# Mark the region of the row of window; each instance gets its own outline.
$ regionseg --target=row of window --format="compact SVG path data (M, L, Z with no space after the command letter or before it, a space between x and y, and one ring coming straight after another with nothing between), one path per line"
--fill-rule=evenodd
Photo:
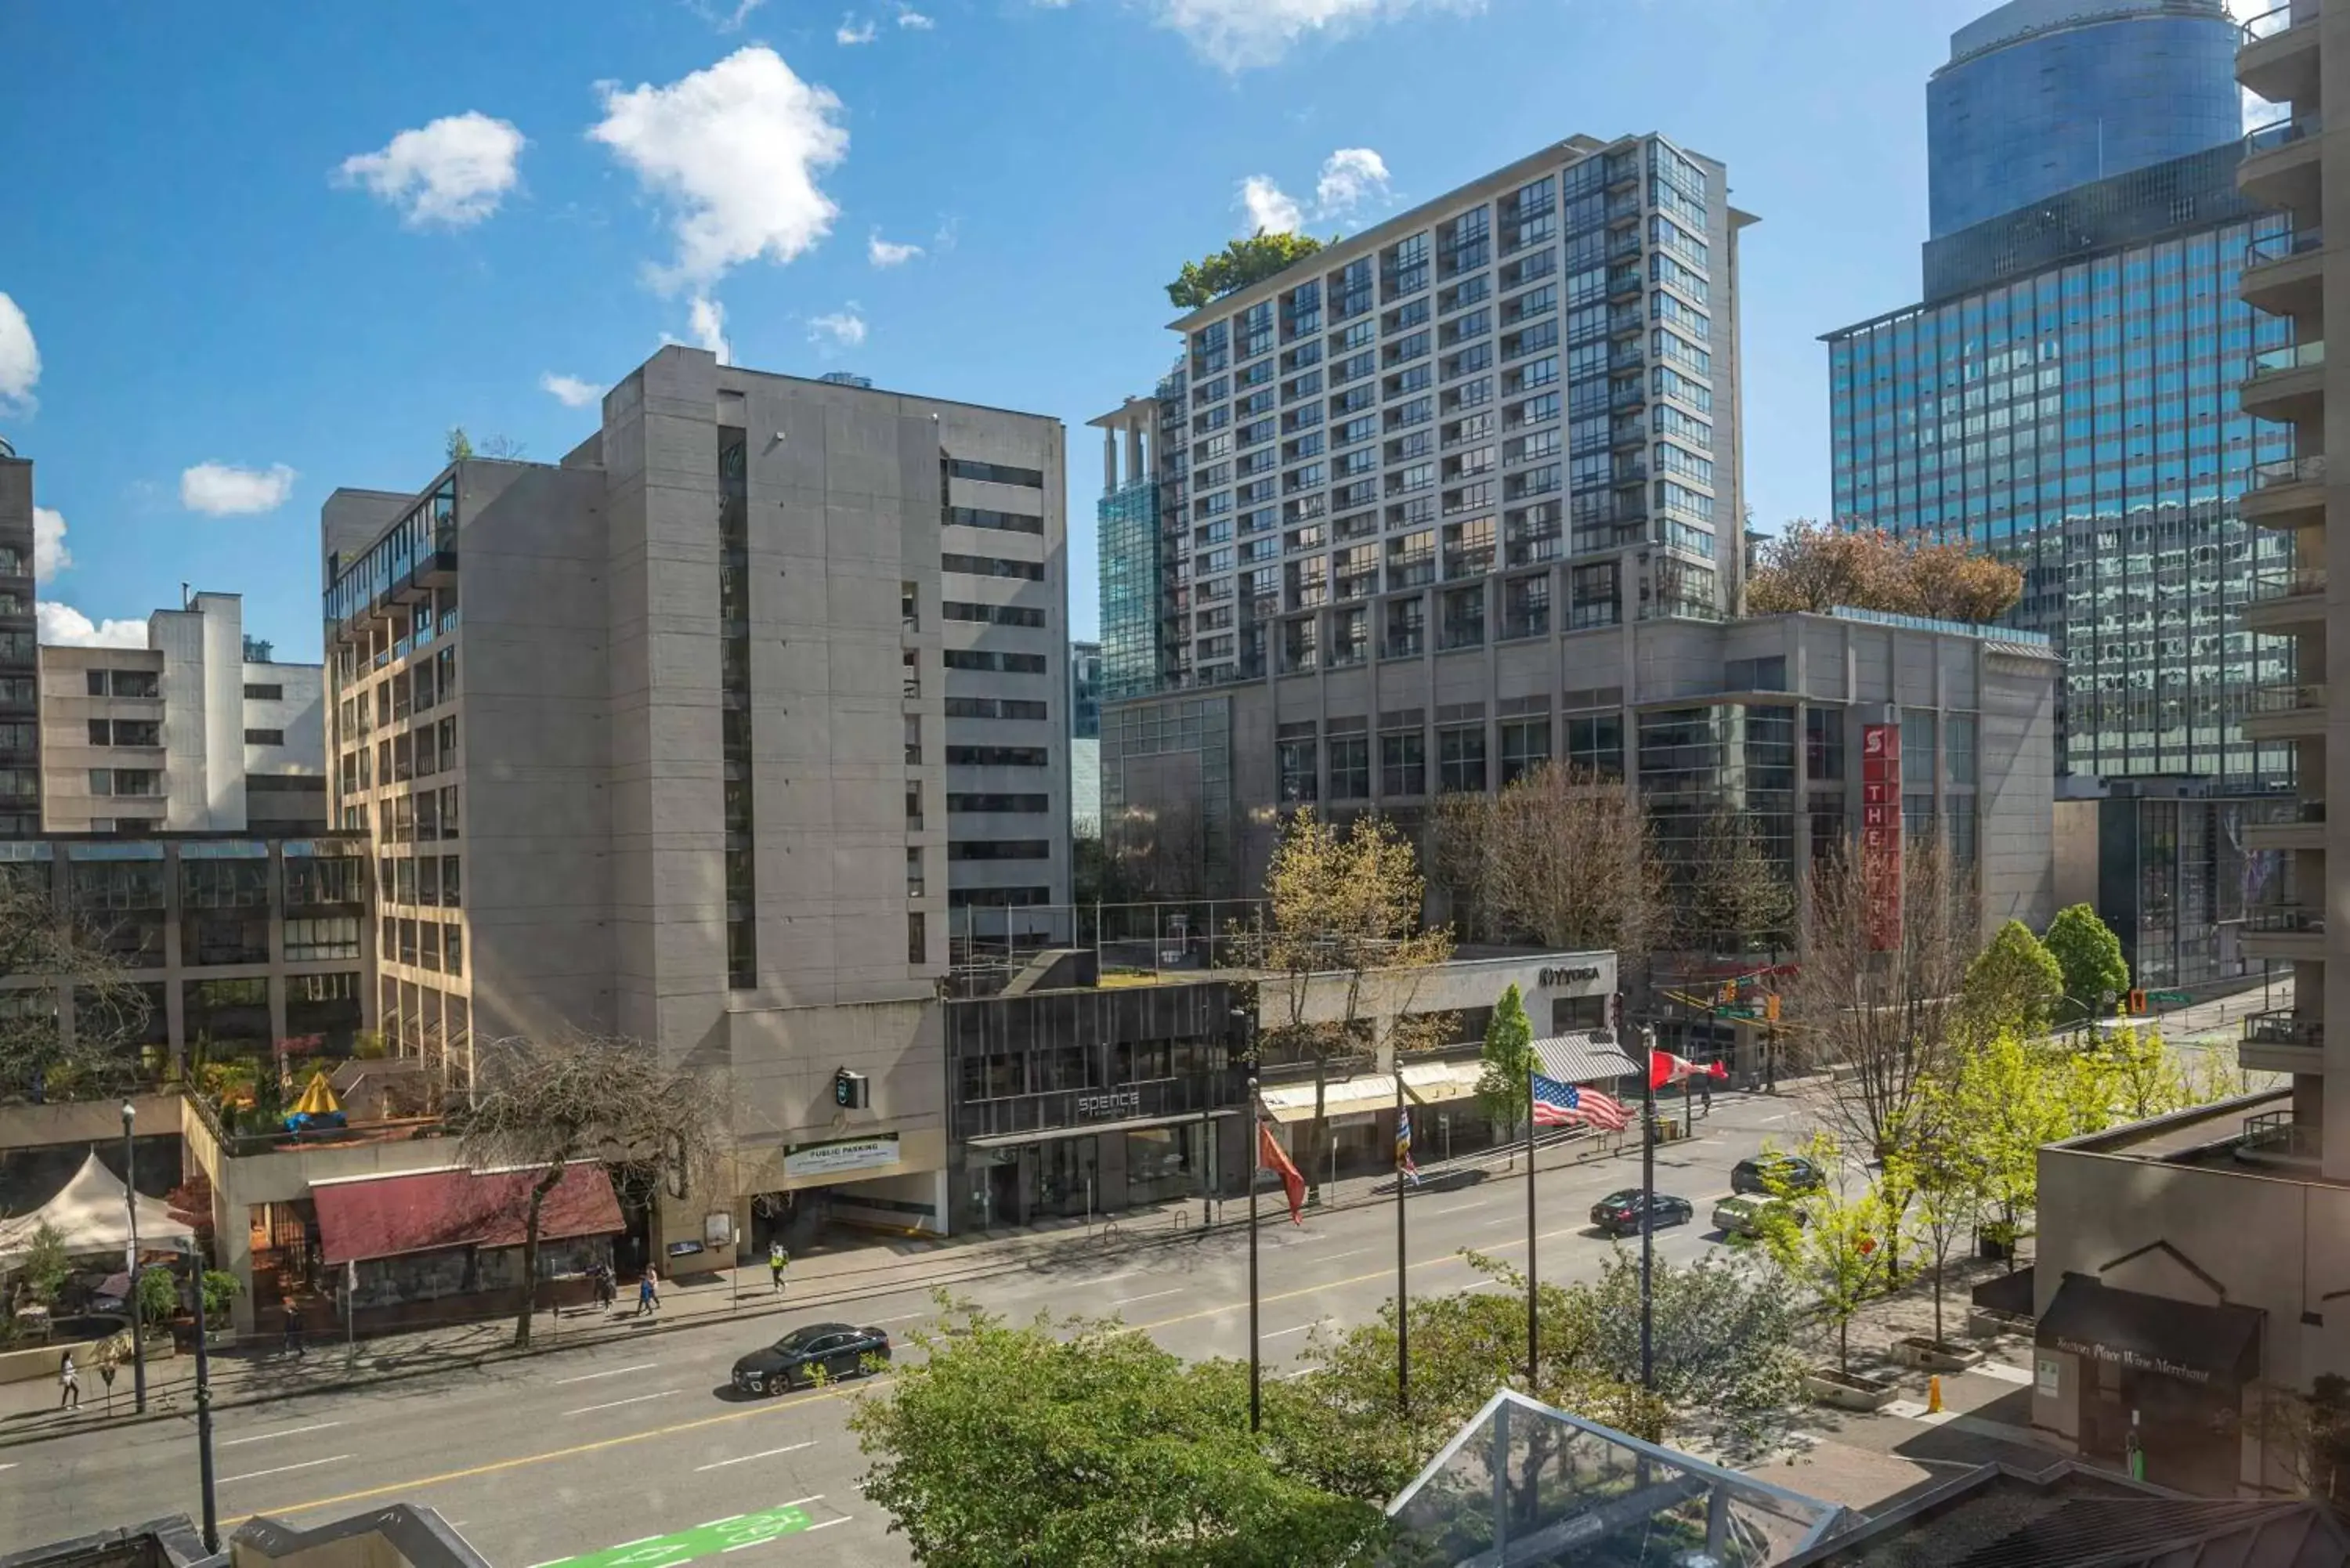
M378 896L388 903L455 908L463 906L461 857L455 855L381 857L379 861Z
M1043 471L975 460L949 457L944 460L948 477L1001 483L1042 490L1045 484Z
M1044 721L1048 717L1046 702L1040 701L950 696L945 699L944 713L947 718L1024 720Z
M967 575L1040 581L1045 580L1045 566L1039 562L947 553L941 556L941 570Z
M1044 609L1026 607L947 601L941 606L941 616L944 620L1042 628L1046 625L1046 613Z
M460 924L388 915L381 919L379 958L382 961L456 976L463 975L463 930Z
M161 699L160 672L150 670L94 668L86 671L86 686L88 696L151 700Z

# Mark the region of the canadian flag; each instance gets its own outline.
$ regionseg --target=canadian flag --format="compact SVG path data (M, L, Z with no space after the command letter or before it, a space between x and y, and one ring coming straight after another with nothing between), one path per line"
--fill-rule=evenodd
M1727 1067L1720 1061L1701 1065L1663 1051L1653 1051L1650 1055L1649 1087L1654 1089L1694 1076L1706 1076L1717 1079L1727 1079Z
M1260 1122L1258 1168L1278 1172L1285 1192L1294 1223L1301 1225L1306 1189L1305 1179L1276 1139L1269 1124Z

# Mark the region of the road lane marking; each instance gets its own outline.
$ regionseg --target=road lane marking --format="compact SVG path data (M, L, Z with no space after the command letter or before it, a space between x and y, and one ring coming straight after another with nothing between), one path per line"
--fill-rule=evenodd
M639 1371L652 1369L655 1364L639 1364L632 1366L586 1374L557 1380L552 1386L557 1386Z
M1323 1320L1318 1319L1287 1328L1267 1332L1260 1335L1261 1339L1268 1340L1305 1332L1318 1325Z
M1107 1304L1117 1306L1151 1300L1181 1293L1184 1287L1176 1287L1170 1289L1122 1298L1114 1299Z
M1471 1209L1485 1207L1485 1200L1482 1199L1475 1199L1461 1202L1435 1208L1430 1212L1439 1215L1461 1211Z
M224 1440L218 1446L224 1448L270 1440L326 1429L342 1425L341 1421L329 1421ZM0 1469L13 1468L0 1465Z
M652 1400L673 1396L680 1391L670 1389L569 1410L561 1413L564 1417Z
M1323 1369L1319 1365L1309 1365L1293 1370L1276 1375L1276 1380L1290 1380L1308 1376Z
M696 1473L800 1450L815 1446L814 1440L808 1440L757 1453L714 1462L696 1467Z
M1364 1254L1377 1250L1370 1247L1362 1247L1336 1253L1323 1255L1323 1262L1327 1262L1338 1261L1345 1258Z
M268 1476L316 1468L349 1459L353 1456L342 1455L296 1463L255 1472L221 1478L218 1484L224 1485Z
M850 1516L843 1516L812 1524L807 1529L800 1533L806 1533L835 1525L850 1522Z
M876 1326L916 1320L929 1315L928 1312L915 1312L871 1320Z
M694 1528L701 1529L712 1529L744 1517L742 1512L709 1521L704 1521Z

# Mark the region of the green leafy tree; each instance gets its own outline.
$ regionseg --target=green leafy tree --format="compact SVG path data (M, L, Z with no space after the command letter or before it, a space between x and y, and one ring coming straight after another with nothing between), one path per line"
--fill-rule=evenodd
M1984 1231L1992 1239L2012 1249L2035 1209L2039 1148L2043 1143L2074 1135L2078 1120L2067 1083L2070 1068L2064 1060L2028 1043L2012 1030L1999 1033L1960 1057L1947 1081L1937 1086L1945 1106L1942 1123L1959 1147L1952 1162L1965 1177Z
M151 1266L140 1270L135 1293L140 1321L150 1324L164 1323L175 1315L181 1308L181 1297L177 1280L170 1269L160 1266Z
M1836 1334L1839 1373L1849 1376L1851 1321L1889 1283L1888 1263L1898 1218L1874 1184L1861 1184L1843 1161L1833 1141L1817 1134L1804 1152L1830 1177L1825 1189L1794 1199L1787 1208L1765 1214L1762 1234L1766 1250Z
M1961 995L1965 1019L1980 1038L2009 1029L2029 1039L2045 1034L2066 992L2065 976L2055 958L2022 921L2011 918L1968 966Z
M2178 1057L2168 1045L2158 1030L2130 1027L2112 1031L2092 1056L2103 1071L2105 1103L2112 1114L2129 1121L2139 1121L2189 1107L2199 1102L2199 1094Z
M242 1288L235 1275L225 1271L207 1270L202 1274L202 1286L208 1327L218 1328L226 1326L234 1300Z
M474 456L474 448L469 435L462 426L452 426L447 433L444 444L445 458L450 463L469 460Z
M1516 1130L1530 1110L1530 1073L1540 1066L1532 1044L1534 1034L1517 983L1509 984L1495 1008L1485 1033L1482 1056L1482 1069L1476 1091L1488 1114Z
M35 1304L53 1306L72 1269L64 1237L55 1226L46 1220L36 1227L18 1271L25 1295Z
M1797 1348L1798 1304L1787 1281L1767 1255L1757 1258L1705 1258L1687 1267L1657 1262L1652 1276L1654 1392L1669 1406L1676 1428L1700 1425L1750 1440L1786 1410L1800 1392L1803 1366ZM1617 1382L1636 1387L1640 1382L1640 1273L1637 1257L1618 1245L1595 1283L1569 1288L1587 1299L1592 1338L1589 1364Z
M1272 1444L1249 1431L1246 1367L1222 1359L1190 1364L1113 1321L1074 1319L1014 1326L970 1306L951 1303L942 1331L913 1334L924 1355L900 1367L889 1391L859 1398L848 1419L868 1464L862 1493L886 1511L917 1562L931 1568L1274 1568L1359 1562L1385 1528L1377 1504L1332 1493L1278 1467Z
M1184 262L1177 279L1165 286L1171 303L1181 309L1196 309L1284 270L1324 247L1320 240L1293 233L1273 233L1261 230L1248 237L1231 241L1224 248L1200 260Z
M1409 1409L1398 1413L1396 1314L1392 1300L1382 1305L1378 1318L1334 1334L1316 1329L1306 1354L1320 1366L1312 1374L1267 1384L1266 1429L1281 1465L1326 1490L1379 1505L1401 1490L1501 1387L1511 1386L1620 1429L1660 1439L1667 1425L1668 1405L1596 1365L1596 1302L1591 1286L1543 1283L1535 1294L1541 1345L1532 1388L1527 1384L1524 1275L1495 1260L1471 1254L1470 1264L1502 1288L1413 1298L1410 1304L1410 1373ZM1513 1499L1529 1499L1545 1457L1555 1457L1547 1434L1536 1435L1541 1450L1508 1479Z
M1949 1258L1959 1239L1979 1220L1982 1188L1976 1164L1980 1155L1969 1146L1954 1114L1953 1094L1939 1080L1929 1087L1921 1136L1908 1141L1884 1162L1887 1183L1898 1183L1907 1200L1907 1213L1914 1237L1922 1244L1930 1263L1933 1309L1933 1339L1944 1341L1944 1284Z
M2102 1013L2112 1000L2129 991L2129 971L2117 937L2085 902L2065 908L2054 917L2043 941L2059 967L2064 985L2062 1021L2074 1022Z

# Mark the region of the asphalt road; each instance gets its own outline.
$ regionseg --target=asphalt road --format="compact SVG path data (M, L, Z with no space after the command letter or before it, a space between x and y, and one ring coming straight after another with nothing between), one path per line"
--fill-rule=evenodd
M314 1524L396 1500L432 1505L498 1568L528 1568L596 1555L573 1568L651 1568L751 1549L766 1563L903 1564L907 1553L856 1488L865 1464L845 1423L858 1384L753 1402L726 1388L733 1359L792 1325L774 1317L732 1328L723 1323L446 1374L224 1411L216 1423L218 1494L224 1530L249 1513ZM1116 1313L1184 1356L1247 1355L1245 1235L1216 1231L1173 1246L1076 1255L963 1288L969 1297L1006 1314ZM0 1449L0 1552L199 1507L193 1420L177 1419ZM1270 1376L1301 1369L1315 1324L1344 1326L1370 1319L1394 1289L1394 1212L1391 1203L1287 1222L1268 1200L1261 1237L1262 1344ZM1411 1284L1416 1294L1461 1289L1478 1279L1459 1254L1472 1248L1522 1265L1526 1249L1523 1170L1458 1189L1416 1192L1408 1202ZM1721 1243L1708 1219L1734 1164L1772 1135L1793 1140L1809 1119L1800 1101L1723 1094L1694 1138L1659 1149L1659 1188L1695 1201L1699 1220L1659 1235L1659 1257L1687 1262ZM1611 1246L1589 1229L1586 1211L1600 1195L1638 1182L1638 1153L1544 1171L1537 1182L1540 1274L1560 1282L1595 1275ZM927 1293L910 1287L825 1314L904 1332L933 1312Z

